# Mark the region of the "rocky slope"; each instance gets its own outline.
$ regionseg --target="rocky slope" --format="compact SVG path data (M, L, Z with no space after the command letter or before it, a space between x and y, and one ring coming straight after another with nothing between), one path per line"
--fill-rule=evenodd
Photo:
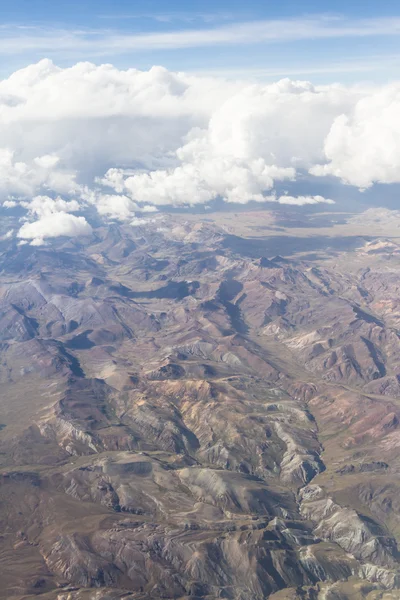
M149 221L144 227L113 226L96 228L93 237L79 242L60 240L47 247L13 246L6 240L0 241L0 519L0 597L21 599L86 600L201 598L243 600L279 599L384 600L400 597L400 519L400 356L398 283L400 248L394 240L360 240L352 250L325 248L323 259L267 254L262 239L235 238L209 219L197 221L177 215Z

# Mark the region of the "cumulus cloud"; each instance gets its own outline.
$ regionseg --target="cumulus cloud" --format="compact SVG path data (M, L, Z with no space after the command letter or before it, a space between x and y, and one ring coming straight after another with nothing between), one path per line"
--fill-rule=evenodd
M137 201L151 203L158 205L186 205L204 204L217 197L221 197L228 202L246 203L251 200L264 201L263 191L272 189L275 181L281 181L285 179L295 179L295 168L280 168L273 165L267 165L263 159L244 161L238 159L214 157L211 153L206 160L194 158L193 162L185 162L180 166L169 171L161 170L129 177L125 181L125 188Z
M123 221L129 219L138 207L131 199L124 195L114 195L98 194L96 203L97 210L100 215L109 217L109 218Z
M13 200L6 200L3 202L3 206L6 208L13 208L17 206L17 202Z
M98 214L108 220L114 220L125 221L129 219L134 213L138 209L138 205L125 195L115 194L108 194L96 189L94 190L85 186L81 192L81 199L96 207Z
M148 213L157 212L158 208L152 205L145 205L141 207L141 212Z
M79 202L75 200L66 201L60 197L54 198L56 199L44 195L35 196L30 202L21 202L21 205L28 210L29 214L39 216L39 217L48 216L55 213L62 212L78 212L81 208Z
M342 114L335 119L325 140L324 148L327 164L314 166L310 170L311 174L318 175L332 175L340 178L343 182L363 188L369 188L374 182L387 183L400 183L400 83L395 83L387 86L368 95L357 102L347 114Z
M176 149L174 156L178 165L167 169L156 169L126 175L123 169L111 168L99 182L103 185L111 187L117 192L129 194L135 201L158 205L203 204L219 196L229 202L245 203L251 200L265 201L265 192L273 188L276 181L295 178L297 168L310 168L316 161L324 158L323 150L324 140L337 113L348 109L358 96L358 92L335 86L319 89L306 82L295 82L283 80L275 84L265 86L255 85L247 86L233 93L213 111L206 128L194 127L187 134L182 145Z
M18 71L0 83L0 99L13 97L15 101L4 100L0 107L0 126L2 130L2 145L16 149L19 159L28 162L39 156L55 156L64 163L86 175L101 174L96 170L124 164L132 167L157 165L161 159L164 165L166 154L180 146L181 138L195 125L206 124L211 113L238 86L209 78L198 78L170 72L161 67L154 67L145 73L135 69L119 70L110 65L95 66L89 63L80 63L70 68L61 69L48 60L43 61ZM30 124L24 130L22 124Z
M65 212L56 212L42 216L38 221L24 223L17 234L17 237L26 240L32 240L30 245L39 245L43 244L46 238L54 238L63 236L74 237L90 235L92 231L91 227L84 217L80 216L79 217Z
M313 86L310 82L283 80L265 86L170 72L159 66L144 72L135 69L119 70L111 65L97 66L84 62L63 70L46 59L17 72L0 82L0 202L7 208L19 203L33 222L23 224L19 234L22 239L45 240L50 221L61 225L56 231L87 231L84 218L71 215L86 206L95 207L102 219L136 222L136 213L154 211L158 206L206 204L217 196L228 202L268 201L297 205L333 202L320 195L276 197L276 182L295 179L300 170L319 176L335 176L346 183L365 188L376 182L400 182L400 83L380 87Z
M16 147L18 142L17 135L14 139L9 141L10 147L0 147L0 195L9 199L10 196L23 197L30 197L39 189L50 189L56 192L68 194L72 193L78 188L75 179L75 173L70 171L56 168L58 162L50 162L46 156L32 157L29 161L25 162L18 157L19 153ZM0 117L0 134L2 131L1 115Z

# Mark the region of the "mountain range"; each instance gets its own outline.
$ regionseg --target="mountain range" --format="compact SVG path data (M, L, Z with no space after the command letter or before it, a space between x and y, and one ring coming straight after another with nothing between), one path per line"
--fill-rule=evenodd
M333 220L327 231L297 222L296 236L282 223L272 223L262 211L232 215L163 214L136 226L114 223L94 227L92 235L73 239L57 238L43 246L32 246L2 237L0 248L0 598L18 600L170 600L174 599L207 600L389 600L400 597L400 386L400 242L392 231L391 211Z

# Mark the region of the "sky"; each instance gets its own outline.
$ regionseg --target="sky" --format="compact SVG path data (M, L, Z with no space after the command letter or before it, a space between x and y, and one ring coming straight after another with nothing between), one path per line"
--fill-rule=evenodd
M253 203L307 207L313 210L348 210L353 200L400 210L400 9L394 1L334 2L292 1L180 0L136 2L125 0L86 0L63 2L44 0L0 2L0 233L2 215L15 216L15 228L0 234L18 244L45 245L54 237L91 235L93 220L142 226L171 208L206 210L216 201L227 207Z
M68 66L80 61L90 61L97 64L110 63L120 68L148 69L153 65L162 65L170 70L267 81L278 77L309 78L318 83L366 81L383 83L395 79L400 68L400 6L395 0L373 1L338 0L326 2L285 0L279 2L266 0L190 0L148 0L140 2L125 0L73 0L69 1L37 0L15 0L11 2L0 2L0 75L6 76L17 69L45 57L50 58L60 66Z

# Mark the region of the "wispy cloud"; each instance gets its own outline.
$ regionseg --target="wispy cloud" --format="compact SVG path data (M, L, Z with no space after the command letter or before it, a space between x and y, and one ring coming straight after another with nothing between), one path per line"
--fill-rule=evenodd
M21 27L3 28L0 40L0 54L21 54L32 50L54 56L58 53L67 53L76 57L83 55L87 58L93 56L109 56L128 53L132 51L161 50L237 45L247 45L261 43L284 43L305 40L331 39L384 36L400 36L400 17L373 19L347 19L339 17L316 16L311 18L301 18L281 20L268 20L237 23L210 28L182 29L163 32L127 33L106 29L83 31L58 30L47 28L36 29L27 34Z
M128 20L151 20L164 23L182 22L187 23L201 22L210 23L237 20L237 14L222 12L209 13L199 12L193 12L173 11L175 12L155 13L126 13L122 14L114 13L97 15L97 18L103 20L115 21Z
M358 58L351 60L345 60L338 62L311 65L307 64L301 66L295 65L284 65L277 67L243 68L211 69L198 69L193 71L193 75L203 75L217 77L221 77L227 79L241 79L245 80L254 79L260 80L274 78L300 76L337 74L354 73L367 73L392 69L400 67L400 54L396 55L385 55L371 56L367 58Z

